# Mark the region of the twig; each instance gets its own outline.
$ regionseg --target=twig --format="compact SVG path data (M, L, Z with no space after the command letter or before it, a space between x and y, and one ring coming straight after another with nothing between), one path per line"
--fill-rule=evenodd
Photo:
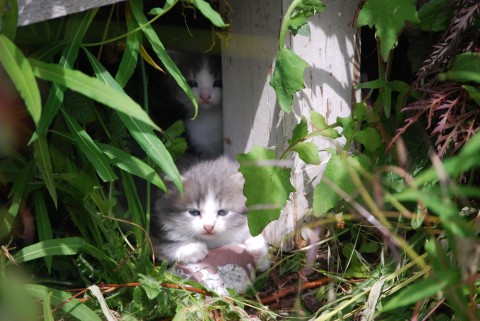
M297 286L292 286L281 290L274 294L260 299L262 304L269 304L274 302L290 294L297 292L298 288ZM316 288L329 283L331 280L331 278L325 277L320 279L303 284L301 288L301 291L308 289Z

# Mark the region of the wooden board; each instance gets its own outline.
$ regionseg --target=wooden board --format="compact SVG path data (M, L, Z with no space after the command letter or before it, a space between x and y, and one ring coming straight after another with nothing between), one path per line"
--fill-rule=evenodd
M359 58L355 51L356 45L356 30L348 25L354 15L356 3L348 0L329 0L323 1L327 7L324 12L316 15L309 21L311 33L309 37L296 36L287 40L287 45L309 63L305 73L306 88L294 98L293 113L287 114L281 111L277 103L275 94L269 83L278 47L278 36L282 18L291 1L285 0L258 1L254 0L230 0L231 12L231 32L228 41L223 43L222 52L223 60L224 124L224 136L230 144L226 146L226 153L233 157L235 154L247 152L255 145L274 148L279 156L285 150L293 128L299 121L302 116L308 117L309 110L313 109L324 115L329 123L334 122L337 116L349 116L356 94L352 87L358 80L358 70L353 66L358 66ZM298 192L291 194L291 200L285 209L280 220L270 224L266 231L267 237L271 243L288 250L293 247L294 234L298 234L294 227L300 222L311 207L311 181L318 182L329 155L324 151L320 153L323 166L303 166L300 161L293 159L293 183ZM331 140L318 138L316 142L321 150L335 145Z
M19 16L18 26L22 26L59 17L78 12L81 12L89 9L119 2L125 0L78 0L74 1L64 0L18 0Z

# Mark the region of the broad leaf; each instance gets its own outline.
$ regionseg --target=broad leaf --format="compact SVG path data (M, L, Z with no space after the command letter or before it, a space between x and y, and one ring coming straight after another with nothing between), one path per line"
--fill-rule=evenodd
M372 152L378 149L381 145L381 139L380 135L377 130L371 127L370 127L365 128L365 129L355 133L354 137L356 141L360 143L364 146L367 151Z
M290 176L291 170L283 167L276 158L275 152L255 145L250 152L245 154L238 154L237 159L240 164L240 171L245 178L244 193L247 199L248 215L248 222L252 235L258 235L271 222L278 219L281 211L286 204L290 194L294 189L290 181Z
M456 56L448 72L439 76L442 79L451 79L460 82L467 82L471 81L480 84L480 53L474 52L466 52Z
M313 110L310 111L310 116L311 122L313 126L315 129L320 131L319 135L326 137L328 137L334 139L340 137L340 136L336 130L332 128L327 128L328 126L326 122L325 117L319 113Z
M317 12L321 12L325 9L325 5L319 0L299 0L293 1L291 5L288 10L289 15L285 15L285 22L284 22L291 31L294 36L299 33L302 27L307 24L307 20Z
M40 93L30 65L28 61L20 50L4 35L0 33L0 63L3 67L13 82L13 83L23 99L25 103L26 108L30 114L35 124L39 123L42 110Z
M305 88L304 77L304 71L308 64L299 56L291 50L287 48L282 48L278 53L272 77L270 81L270 84L275 90L279 104L282 110L286 112L291 112L292 108L293 97L296 92L304 88Z
M421 30L429 32L436 32L444 30L447 28L451 18L453 12L452 3L447 0L431 0L426 3L419 9L418 14L420 22L419 26Z
M323 178L327 178L339 188L348 194L353 195L357 188L353 183L350 176L348 168L359 164L359 161L355 158L351 156L333 154L327 164L327 165L323 174ZM313 208L315 216L320 216L325 214L336 206L342 198L338 193L334 190L323 180L314 188L313 203Z
M357 22L357 26L360 27L368 25L372 29L374 25L376 29L376 36L380 41L380 52L384 61L387 61L391 50L397 45L397 37L407 21L418 24L419 20L415 5L416 1L414 0L366 0L358 15Z
M292 144L303 140L308 134L308 126L305 117L302 117L300 122L295 126L292 132L292 138L287 143Z
M308 164L318 165L320 164L320 160L319 153L317 145L311 142L300 142L294 146L293 151L297 152L301 160Z

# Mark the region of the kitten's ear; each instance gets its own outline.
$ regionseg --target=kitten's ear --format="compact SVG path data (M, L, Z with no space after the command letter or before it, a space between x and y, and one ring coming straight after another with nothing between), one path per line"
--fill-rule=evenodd
M175 183L174 182L170 177L165 175L164 177L163 175L163 180L165 184L167 189L167 193L178 192L178 188L177 188ZM185 177L181 175L180 177L183 185L186 181Z

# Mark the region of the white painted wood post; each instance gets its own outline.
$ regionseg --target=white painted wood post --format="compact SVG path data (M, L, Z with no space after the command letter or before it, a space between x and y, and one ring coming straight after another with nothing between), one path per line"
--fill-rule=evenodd
M295 96L292 114L284 114L277 105L274 90L269 86L274 61L278 48L278 36L282 18L291 1L287 0L228 0L231 7L231 32L228 41L222 44L222 55L224 106L224 137L228 143L224 148L229 156L250 151L253 145L276 148L278 155L285 150L293 128L304 115L308 120L309 110L313 109L326 117L328 123L334 122L337 116L343 117L350 114L356 96L352 86L358 81L358 70L359 56L355 52L356 30L347 24L352 20L358 1L348 0L322 0L326 7L325 11L315 15L309 22L311 33L309 37L296 36L287 40L287 45L309 63L305 73L305 80L307 88ZM293 248L294 228L297 222L301 222L306 210L312 206L309 197L312 186L309 182L320 175L329 156L326 152L319 152L323 165L304 167L300 161L294 159L292 182L296 189L279 220L270 224L265 231L270 243L288 250ZM332 140L317 138L315 141L321 151L332 145Z

